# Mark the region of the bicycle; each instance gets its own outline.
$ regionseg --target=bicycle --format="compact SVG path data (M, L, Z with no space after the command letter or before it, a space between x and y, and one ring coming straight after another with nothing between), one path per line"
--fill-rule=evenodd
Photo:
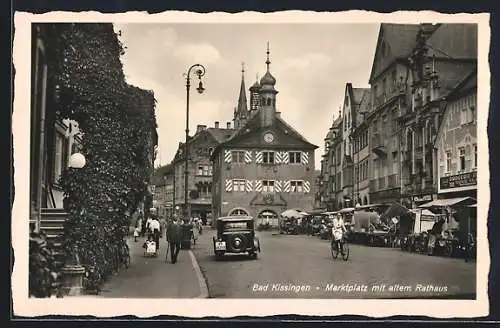
M335 231L332 237L331 247L331 251L332 257L334 260L338 258L339 253L341 253L343 261L347 261L348 259L350 254L350 250L349 245L346 238L345 237L341 232Z

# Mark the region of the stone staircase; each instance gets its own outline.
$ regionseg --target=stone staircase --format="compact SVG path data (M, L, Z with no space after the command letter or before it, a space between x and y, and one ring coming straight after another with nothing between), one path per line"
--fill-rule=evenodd
M64 264L65 258L64 254L62 250L62 235L64 231L64 222L66 221L67 215L64 209L60 208L41 208L41 214L40 230L45 233L48 245L53 252L56 263L56 267L60 269Z

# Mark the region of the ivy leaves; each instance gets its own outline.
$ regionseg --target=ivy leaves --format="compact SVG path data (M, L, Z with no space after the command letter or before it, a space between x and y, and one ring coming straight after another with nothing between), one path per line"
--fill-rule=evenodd
M116 269L116 263L113 259L113 249L119 249L124 243L125 232L123 226L129 225L129 214L135 212L139 202L145 196L153 164L151 160L156 132L155 101L153 92L135 87L126 83L120 58L123 53L123 47L113 29L112 24L51 24L51 55L50 78L59 89L59 108L62 117L76 120L82 133L82 151L88 161L83 169L67 169L61 179L67 203L68 219L65 226L64 246L68 255L77 250L81 261L89 271L97 271L97 274L89 274L87 279L99 279L88 283L93 286L97 286Z

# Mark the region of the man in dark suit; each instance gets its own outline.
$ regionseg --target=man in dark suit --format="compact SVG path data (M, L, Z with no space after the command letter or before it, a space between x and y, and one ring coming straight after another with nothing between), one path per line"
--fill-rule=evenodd
M180 250L181 244L181 228L177 218L173 218L167 225L166 234L167 241L170 247L171 263L176 263L178 255Z

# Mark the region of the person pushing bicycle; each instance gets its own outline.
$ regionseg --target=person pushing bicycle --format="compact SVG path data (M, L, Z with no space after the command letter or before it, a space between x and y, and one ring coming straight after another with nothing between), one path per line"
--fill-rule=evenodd
M340 248L341 254L344 254L343 246L343 242L342 241L347 231L344 221L341 214L339 213L333 218L332 223L332 247L335 246L333 243L338 243L340 244Z

